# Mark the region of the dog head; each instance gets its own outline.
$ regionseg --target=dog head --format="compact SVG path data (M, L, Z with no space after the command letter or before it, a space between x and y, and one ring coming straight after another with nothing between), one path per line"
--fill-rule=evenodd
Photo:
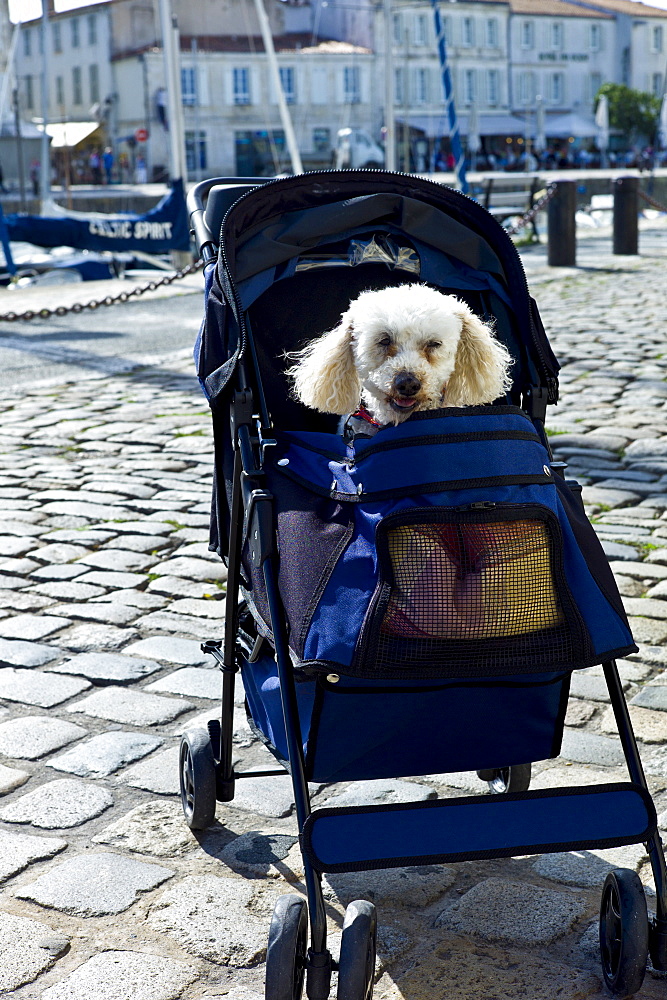
M488 403L503 395L511 385L508 373L512 360L505 348L496 340L490 327L479 319L464 302L424 285L414 284L363 292L353 301L336 328L317 339L298 355L298 362L290 371L298 398L307 405L321 411L343 415L356 409L362 396L371 414L381 423L399 423L417 410Z

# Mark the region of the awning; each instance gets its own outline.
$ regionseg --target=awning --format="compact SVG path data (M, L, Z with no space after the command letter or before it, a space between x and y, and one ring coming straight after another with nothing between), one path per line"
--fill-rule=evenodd
M99 122L67 122L65 123L50 123L45 126L45 131L52 139L51 148L58 148L73 147L77 145L99 128ZM44 127L38 126L42 132Z
M599 130L593 117L584 116L576 112L571 112L550 118L548 114L545 126L545 136L559 138L571 137L578 138L597 137Z
M511 136L524 134L525 124L522 120L508 113L478 115L477 131L480 136ZM410 115L405 118L397 118L397 124L402 124L407 121L408 126L416 130L424 132L429 138L438 138L447 136L450 131L445 113L437 115L416 116ZM470 118L469 114L458 115L458 122L461 135L467 136Z

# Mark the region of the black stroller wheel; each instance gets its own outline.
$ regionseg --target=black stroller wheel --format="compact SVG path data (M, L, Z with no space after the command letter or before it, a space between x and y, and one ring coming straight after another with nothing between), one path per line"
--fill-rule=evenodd
M503 794L509 792L520 792L528 790L530 785L532 768L530 763L518 765L514 765L502 768L486 769L476 772L479 778L488 783L490 792L496 794Z
M274 909L269 934L266 965L265 992L265 1000L300 1000L303 989L306 965L307 945L307 905L304 899L294 894L286 894L277 899Z
M633 996L640 988L644 979L649 951L649 926L646 902L643 886L637 874L629 869L616 869L607 875L603 888L600 915L600 946L604 983L614 997L625 998Z
M204 829L211 825L215 817L216 801L216 778L215 763L209 735L205 730L194 729L185 733L181 738L179 757L179 773L181 802L186 822L191 829L197 830Z
M373 991L376 952L377 920L376 907L366 900L358 900L350 903L346 910L342 933L338 977L337 1000L371 1000Z

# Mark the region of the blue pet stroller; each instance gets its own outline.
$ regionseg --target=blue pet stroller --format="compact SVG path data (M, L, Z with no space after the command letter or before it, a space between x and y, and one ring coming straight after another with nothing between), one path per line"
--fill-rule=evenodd
M547 405L558 400L558 370L514 246L502 227L478 204L453 190L422 179L379 171L332 171L279 179L218 179L200 183L190 194L191 221L205 262L206 310L196 353L198 372L213 415L215 466L210 545L228 564L225 639L203 643L223 672L221 722L183 736L180 761L182 806L189 826L201 830L213 821L217 801L231 801L238 774L231 765L234 676L240 670L251 726L282 766L256 775L291 773L308 897L281 895L270 926L266 972L266 1000L299 1000L305 982L309 1000L328 998L333 968L338 970L338 1000L370 1000L373 986L376 916L373 904L356 900L347 907L338 964L328 952L321 874L646 843L657 889L657 914L649 920L642 884L634 872L618 868L605 879L599 923L603 974L612 996L629 997L641 987L649 953L655 969L667 969L667 873L657 825L614 659L636 651L611 571L582 507L580 489L552 459L544 429ZM512 391L493 405L419 412L398 426L347 443L337 431L337 418L310 410L290 396L285 355L331 327L360 291L417 281L457 295L494 327L514 358ZM624 783L530 791L531 763L559 755L572 670L602 664L631 780ZM419 775L472 770L489 783L489 794L410 803L312 809L307 784Z

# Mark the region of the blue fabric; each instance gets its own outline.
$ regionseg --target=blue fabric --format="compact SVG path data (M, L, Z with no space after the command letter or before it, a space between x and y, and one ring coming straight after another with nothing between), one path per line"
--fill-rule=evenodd
M439 688L431 681L416 681L407 690L405 682L369 682L343 676L336 686L312 679L295 684L308 779L319 781L363 780L486 768L512 765L549 758L559 748L561 704L568 677L556 674L504 678L503 684L482 680L475 683L453 682ZM287 748L277 666L269 656L256 663L243 665L242 678L253 722L286 760ZM318 683L320 704L314 712Z
M332 571L312 618L304 646L303 659L329 661L348 667L352 661L357 640L379 578L374 536L379 522L389 514L414 507L461 507L484 500L499 504L537 505L547 508L557 517L561 528L564 571L572 596L589 632L596 662L633 645L630 630L600 589L575 538L554 483L545 474L550 459L544 446L536 440L502 437L503 433L533 433L532 422L519 409L500 407L494 412L480 408L437 411L432 418L409 420L397 426L383 428L373 437L347 447L339 435L288 432L281 434L276 459L289 463L275 468L323 491L349 495L355 524L351 541ZM543 478L543 483L476 487L431 493L427 489L439 482L508 477ZM392 500L358 502L359 493L386 493L407 488L415 489L415 495ZM463 440L438 441L444 435L462 436ZM488 440L469 439L480 432L491 436ZM377 451L382 442L393 445L390 451ZM591 530L591 545L598 544Z
M351 865L384 861L404 857L424 857L448 854L505 851L514 847L531 846L538 850L557 843L571 844L574 849L581 842L591 845L613 838L626 843L635 842L653 822L644 800L632 787L603 789L575 795L559 794L558 788L548 795L517 800L497 796L492 802L467 799L444 803L438 808L384 810L380 808L367 812L341 810L332 815L319 816L314 812L310 842L325 871L332 865Z

